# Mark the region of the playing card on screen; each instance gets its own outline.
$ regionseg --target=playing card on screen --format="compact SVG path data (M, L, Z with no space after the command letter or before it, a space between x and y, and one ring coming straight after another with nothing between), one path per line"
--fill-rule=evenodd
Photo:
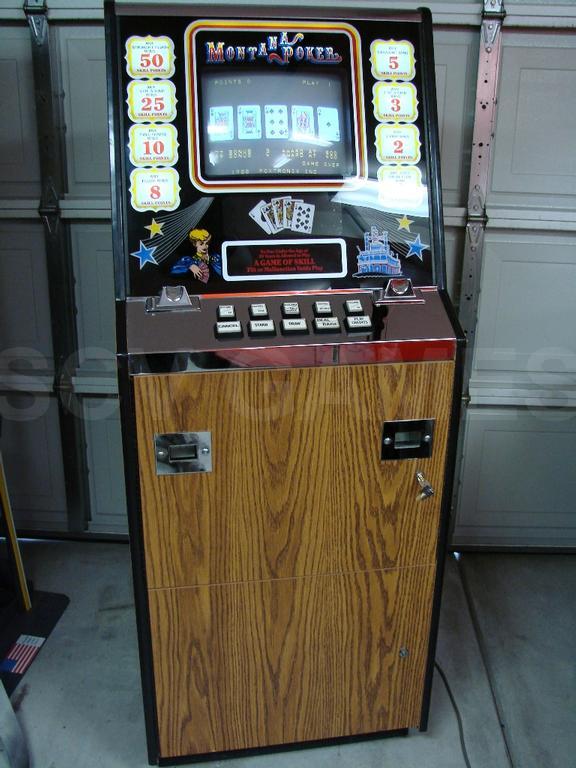
M318 137L323 140L333 142L340 141L340 131L338 109L331 107L318 107L317 111L318 121Z
M242 140L247 139L260 139L262 135L261 116L261 110L259 105L240 105L238 108L238 138Z
M223 106L219 107L210 107L209 113L208 136L210 141L226 141L233 140L234 134L233 110L232 106Z
M314 137L314 109L310 106L302 106L294 105L291 110L292 128L292 138L295 140L304 140L308 138Z
M287 139L289 135L288 124L288 111L286 105L265 105L264 111L265 119L265 135L267 139Z

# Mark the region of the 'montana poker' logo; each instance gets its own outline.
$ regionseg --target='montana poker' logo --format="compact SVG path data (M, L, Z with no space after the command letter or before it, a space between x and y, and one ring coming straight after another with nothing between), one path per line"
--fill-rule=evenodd
M271 64L287 65L291 61L306 62L318 64L336 64L342 62L342 56L329 46L310 46L301 44L304 39L304 33L296 33L291 40L286 32L281 32L277 35L268 35L266 40L254 45L228 45L223 41L209 41L205 43L206 63L220 64L245 61L252 62L258 59L264 59Z

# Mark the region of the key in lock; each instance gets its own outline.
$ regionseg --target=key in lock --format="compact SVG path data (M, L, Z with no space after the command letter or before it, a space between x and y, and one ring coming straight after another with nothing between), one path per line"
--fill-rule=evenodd
M417 471L416 475L416 479L421 489L421 490L417 497L421 501L426 499L434 495L434 490L422 472Z

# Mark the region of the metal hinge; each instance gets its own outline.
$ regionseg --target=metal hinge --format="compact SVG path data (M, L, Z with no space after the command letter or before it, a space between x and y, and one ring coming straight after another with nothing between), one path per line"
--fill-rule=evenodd
M501 30L502 22L506 15L503 0L484 0L483 7L481 31L481 39L486 53L491 53L497 37Z
M479 248L480 241L484 233L483 221L472 220L467 223L466 230L471 250L475 251Z
M483 5L483 15L491 15L498 16L502 18L505 16L504 0L484 0Z
M481 187L476 184L472 189L469 196L467 212L467 216L469 220L480 221L485 224L488 222L485 210L485 203L483 193Z
M47 6L45 0L25 0L23 10L25 14L32 32L33 38L36 45L42 46L46 41L48 31L47 14Z
M482 40L486 53L491 53L494 44L501 28L501 24L494 18L490 18L482 20L482 30L481 32Z
M53 235L57 232L61 214L58 195L52 179L48 179L44 186L40 203L38 210L40 216L49 233Z

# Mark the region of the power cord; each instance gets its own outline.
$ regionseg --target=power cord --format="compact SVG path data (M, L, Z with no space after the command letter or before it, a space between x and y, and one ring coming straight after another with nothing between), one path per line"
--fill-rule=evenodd
M443 682L449 697L456 716L459 734L461 749L466 768L471 768L471 766L468 755L465 742L462 718L460 712L446 676L444 672L436 660L434 664Z

